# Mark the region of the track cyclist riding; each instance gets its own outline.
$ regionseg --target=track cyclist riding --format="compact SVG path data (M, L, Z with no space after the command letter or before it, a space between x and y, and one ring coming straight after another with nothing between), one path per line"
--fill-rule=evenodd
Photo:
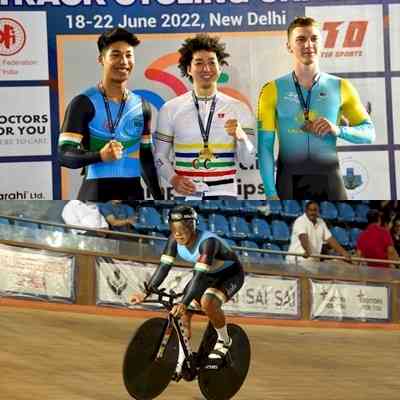
M169 220L171 233L157 269L149 281L145 284L146 292L134 294L131 300L134 304L139 304L150 294L161 285L173 265L177 254L184 260L194 264L193 276L185 288L183 297L170 311L173 317L181 318L186 337L191 338L191 320L193 313L188 307L200 309L206 314L215 330L218 337L213 349L208 356L208 368L217 370L223 363L232 345L232 339L228 333L225 316L221 306L239 291L244 281L244 270L235 252L229 247L225 241L212 232L206 231L198 231L197 226L197 213L192 207L185 205L179 205L172 209ZM173 379L178 381L182 376L182 367L186 356L179 341L179 353L177 366Z

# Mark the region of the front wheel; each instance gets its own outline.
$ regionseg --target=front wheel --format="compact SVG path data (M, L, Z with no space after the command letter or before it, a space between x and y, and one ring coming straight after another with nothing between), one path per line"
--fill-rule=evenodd
M129 394L134 398L138 400L150 400L155 398L163 392L170 382L177 365L178 355L178 340L176 332L173 328L168 342L163 355L160 359L156 359L163 336L168 324L168 320L161 318L152 318L143 323L134 334L128 345L123 362L123 377L125 386Z

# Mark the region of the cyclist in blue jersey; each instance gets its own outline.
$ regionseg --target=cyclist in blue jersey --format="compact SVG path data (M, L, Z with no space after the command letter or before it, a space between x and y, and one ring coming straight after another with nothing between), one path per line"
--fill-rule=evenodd
M146 285L147 293L138 293L133 295L132 302L138 304L151 292L151 288L157 288L165 279L174 263L177 254L184 260L194 264L193 277L184 290L184 295L180 303L175 306L171 312L175 317L181 317L190 338L191 334L190 324L192 314L188 309L189 305L201 308L209 318L218 335L218 339L213 350L209 355L209 362L219 365L229 350L232 343L227 331L225 316L221 306L238 292L244 281L244 270L235 252L221 238L209 231L200 231L196 229L197 214L191 206L181 205L175 207L170 214L170 222L171 234L160 260L160 264L150 280ZM184 351L180 348L176 378L179 379L184 359Z
M93 86L74 98L67 107L59 139L59 159L62 165L69 168L84 168L84 179L78 196L80 200L98 201L105 202L111 200L139 200L145 197L140 181L142 175L154 199L163 199L159 184L151 146L151 108L147 102L127 88L129 78L134 68L134 49L140 42L136 36L121 28L117 28L101 34L97 43L99 51L98 61L103 67L102 79L97 86Z
M374 126L355 89L349 81L320 71L319 62L321 35L315 20L307 17L298 17L288 26L288 51L293 55L294 67L292 72L265 85L260 94L258 108L258 143L260 170L267 199L290 199L343 200L347 198L340 170L336 146L338 137L354 144L372 143L375 138ZM276 135L279 139L279 154L277 164L276 184L274 174L275 170L274 147Z

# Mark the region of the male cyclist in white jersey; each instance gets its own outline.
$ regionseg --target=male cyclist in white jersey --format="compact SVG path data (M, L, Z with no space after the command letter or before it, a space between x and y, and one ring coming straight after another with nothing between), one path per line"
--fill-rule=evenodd
M183 77L188 77L193 84L193 89L165 103L159 112L155 142L155 157L158 173L173 187L175 196L203 199L237 198L236 174L239 164L249 167L255 162L255 120L248 106L236 99L224 93L223 87L217 89L217 82L221 74L221 66L226 65L229 54L225 52L225 44L221 43L218 38L203 34L199 34L194 37L186 39L179 51L180 57L178 66ZM173 162L169 161L171 151Z

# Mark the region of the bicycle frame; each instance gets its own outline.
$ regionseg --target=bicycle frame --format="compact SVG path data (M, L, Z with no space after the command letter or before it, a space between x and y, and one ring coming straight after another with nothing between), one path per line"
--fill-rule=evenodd
M168 312L168 323L165 329L160 345L159 349L156 356L156 360L161 359L163 356L170 337L173 329L175 329L180 343L184 352L185 356L185 361L189 369L192 369L192 365L190 363L190 358L193 353L188 345L190 341L189 337L185 333L184 325L181 318L174 317ZM156 302L162 304L167 311L171 311L174 305L174 300L182 296L184 294L182 293L177 294L172 291L166 294L165 289L160 290L158 289L154 290L153 288L152 293L158 295L158 300L145 300L141 303L154 303ZM162 298L168 297L168 301Z

